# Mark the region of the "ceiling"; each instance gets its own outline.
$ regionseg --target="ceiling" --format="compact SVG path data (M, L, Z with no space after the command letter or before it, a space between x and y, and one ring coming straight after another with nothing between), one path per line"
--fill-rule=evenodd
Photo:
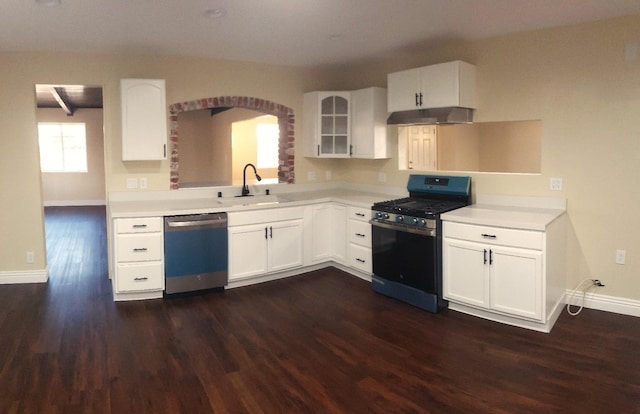
M39 84L35 86L36 96L37 108L60 108L66 112L68 116L72 116L78 108L103 108L102 87L90 87L79 85L47 85Z
M472 40L521 31L554 27L640 13L640 0L313 0L61 0L57 7L38 4L49 0L2 0L0 7L0 51L58 51L186 55L309 67L337 66L364 62L405 49L430 46L446 40Z

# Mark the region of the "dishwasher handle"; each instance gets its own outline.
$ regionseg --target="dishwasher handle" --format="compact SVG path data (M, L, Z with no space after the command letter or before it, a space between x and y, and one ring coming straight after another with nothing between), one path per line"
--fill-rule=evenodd
M165 217L165 230L170 231L186 230L190 228L225 228L227 225L227 218L226 213L216 213L214 214L193 215L185 216L175 216Z

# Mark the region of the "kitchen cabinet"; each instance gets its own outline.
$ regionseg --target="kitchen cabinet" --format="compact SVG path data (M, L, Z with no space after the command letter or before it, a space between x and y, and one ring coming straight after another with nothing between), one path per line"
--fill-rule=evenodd
M165 81L156 79L121 79L121 88L122 130L122 161L129 161L162 160L166 159L167 127L167 110L165 92Z
M284 208L259 211L241 212L232 212L228 213L229 226L228 230L229 240L229 282L260 276L269 273L282 271L303 266L303 208Z
M450 301L450 308L502 322L548 332L559 314L564 290L564 272L561 246L564 241L561 220L553 223L543 231L489 226L455 222L444 220L443 225L443 297Z
M421 109L451 107L476 108L476 75L475 66L461 61L453 61L444 63L406 70L389 74L387 78L388 97L387 110L393 112Z
M312 92L304 94L304 129L303 142L305 156L323 158L348 158L350 154L351 137L350 128L350 91L340 92Z
M312 206L311 244L311 263L314 264L333 260L339 263L346 263L346 232L344 231L346 220L346 208L343 204L329 203L316 204Z
M351 153L352 158L373 159L381 159L390 158L390 154L387 136L387 93L386 89L378 87L372 87L351 92L351 105L352 109L351 116L352 120L351 141L352 148Z
M369 221L371 214L371 210L366 208L350 206L347 208L348 218L347 228L348 236L348 265L353 268L368 274L372 273L371 225Z
M120 218L113 220L115 235L113 239L114 252L115 274L112 282L115 300L139 299L143 297L161 297L164 286L164 268L163 225L161 217L147 217L143 218Z

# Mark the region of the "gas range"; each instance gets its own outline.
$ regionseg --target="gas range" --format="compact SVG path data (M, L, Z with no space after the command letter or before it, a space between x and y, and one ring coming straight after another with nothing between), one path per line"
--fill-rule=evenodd
M469 205L471 200L470 177L453 177L418 175L411 175L407 188L411 195L404 198L373 203L371 220L377 223L417 229L435 229L441 213Z
M372 217L370 221L372 228L372 286L374 291L403 301L432 312L437 312L448 305L442 296L442 222L439 214L471 204L471 177L457 177L422 175L411 175L407 187L410 197L376 203L372 207Z

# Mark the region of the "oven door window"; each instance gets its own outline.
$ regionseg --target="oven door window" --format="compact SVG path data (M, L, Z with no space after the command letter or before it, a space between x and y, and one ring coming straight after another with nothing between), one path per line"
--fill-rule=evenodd
M383 228L373 225L372 234L373 273L377 276L387 280L404 284L429 293L437 293L436 279L437 271L437 260L436 237L427 235L411 233L396 229Z

